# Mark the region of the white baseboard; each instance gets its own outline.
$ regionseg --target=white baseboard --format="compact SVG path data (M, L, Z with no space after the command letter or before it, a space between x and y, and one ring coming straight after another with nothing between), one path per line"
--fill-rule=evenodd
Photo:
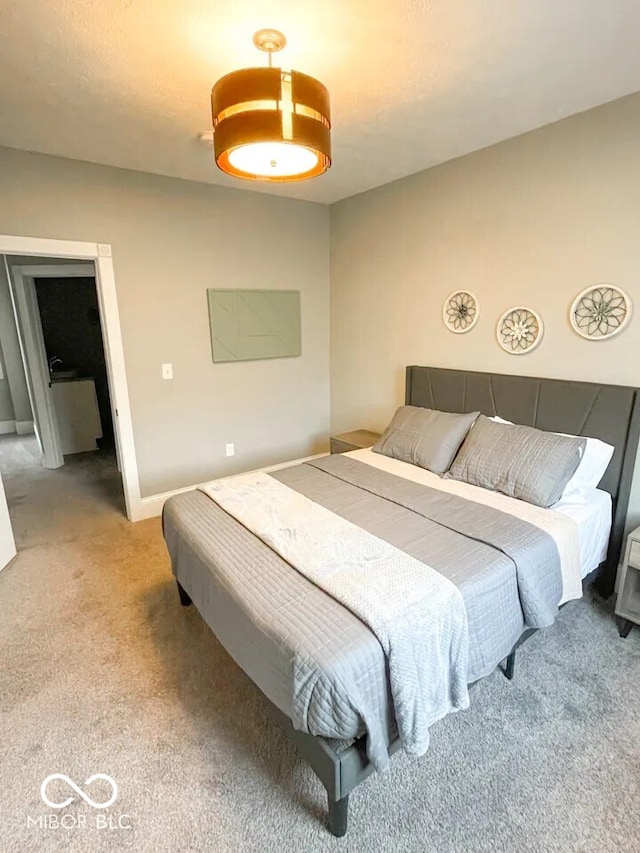
M143 498L141 498L139 506L133 510L131 521L137 522L151 518L160 516L166 500L175 495L194 490L201 484L193 484L195 485L180 488L162 493ZM248 473L260 472L267 473L289 467L326 456L326 453L322 453L256 469Z
M25 435L34 433L34 424L33 420L29 420L25 421L16 421L16 432L20 435Z
M190 491L197 488L198 483L192 486L180 488L140 499L139 505L131 510L131 514L130 521L136 522L160 516L166 500L175 495Z
M0 421L0 435L8 434L12 434L16 432L16 424L15 420L8 420L4 421Z

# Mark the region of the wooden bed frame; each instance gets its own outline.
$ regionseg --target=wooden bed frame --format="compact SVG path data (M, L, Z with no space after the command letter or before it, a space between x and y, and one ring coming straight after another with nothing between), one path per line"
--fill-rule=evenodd
M599 438L615 447L614 455L600 486L612 495L613 517L607 559L590 578L605 598L613 592L618 564L623 547L626 517L640 433L640 394L638 389L621 386L411 366L406 368L406 404L459 413L479 411L488 416L498 415L515 423L533 426L541 429ZM334 836L343 836L347 831L349 794L374 771L366 756L366 735L341 750L335 749L327 739L296 730L289 718L272 704L274 713L303 758L310 766L326 789L328 802L328 828ZM523 633L502 668L506 678L513 679L516 649L536 631L529 629ZM190 595L178 584L180 600L185 607L191 603ZM391 756L401 748L400 740L395 740L388 749Z

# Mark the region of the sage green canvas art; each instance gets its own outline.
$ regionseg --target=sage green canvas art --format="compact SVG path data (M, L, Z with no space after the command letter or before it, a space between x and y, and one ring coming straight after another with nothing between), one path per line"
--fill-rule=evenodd
M208 299L213 358L213 362L224 362L301 356L301 334L300 291L272 290L208 289Z

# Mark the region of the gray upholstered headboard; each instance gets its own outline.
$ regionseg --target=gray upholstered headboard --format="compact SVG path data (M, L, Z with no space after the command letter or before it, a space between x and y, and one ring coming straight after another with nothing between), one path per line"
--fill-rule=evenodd
M469 412L478 410L488 416L497 415L516 423L533 426L540 429L596 437L614 446L615 452L599 488L608 490L613 499L613 521L607 560L596 581L599 591L608 596L613 590L618 562L622 551L626 516L640 433L640 394L637 388L583 382L485 373L418 366L411 366L406 369L406 404L453 412Z

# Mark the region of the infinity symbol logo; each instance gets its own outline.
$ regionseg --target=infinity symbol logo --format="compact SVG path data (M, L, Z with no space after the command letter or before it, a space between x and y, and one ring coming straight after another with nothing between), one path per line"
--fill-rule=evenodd
M51 781L58 779L63 781L82 799L93 808L98 809L108 808L116 801L118 794L118 789L115 781L109 776L105 774L94 774L85 781L85 786L90 784L99 779L104 780L110 784L112 791L110 798L105 803L97 803L92 799L66 775L57 773L49 775L42 783L40 790L41 798L50 808L61 809L69 805L76 799L73 795L69 797L61 803L56 803L49 799L46 792L47 787Z

